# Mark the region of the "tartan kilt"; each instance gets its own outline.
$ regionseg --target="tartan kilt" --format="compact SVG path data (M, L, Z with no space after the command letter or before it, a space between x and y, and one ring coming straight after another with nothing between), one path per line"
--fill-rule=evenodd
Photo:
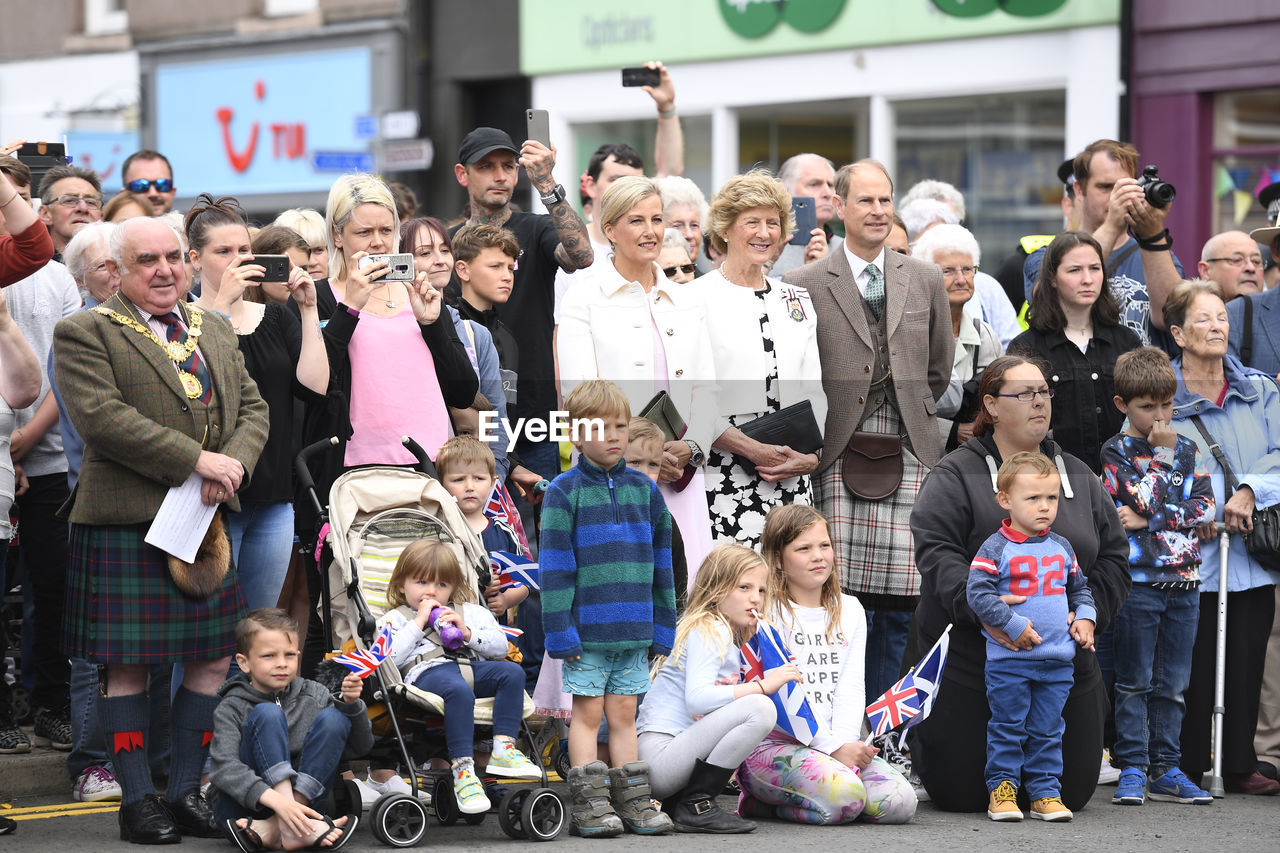
M247 611L235 568L231 566L220 590L208 600L195 600L184 595L171 580L166 553L144 542L149 523L133 525L71 525L70 552L64 622L64 652L100 664L147 664L220 659L235 653L234 627Z
M814 478L815 505L830 520L842 587L844 593L901 596L918 596L920 589L920 577L915 565L914 544L909 525L911 511L928 470L904 444L903 451L904 468L902 482L893 494L879 501L867 501L854 498L842 483L840 460ZM896 409L886 403L868 416L859 431L899 435L900 418Z

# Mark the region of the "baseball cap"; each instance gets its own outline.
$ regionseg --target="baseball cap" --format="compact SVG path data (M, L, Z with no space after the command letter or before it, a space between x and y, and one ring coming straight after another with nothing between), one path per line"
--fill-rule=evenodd
M478 127L467 134L462 141L459 148L459 163L465 166L473 163L490 153L497 150L507 150L518 155L519 149L506 132L492 127Z
M1255 229L1249 234L1255 241L1269 247L1280 235L1280 183L1273 183L1264 188L1259 194L1259 200L1267 209L1267 219L1272 224L1268 227Z

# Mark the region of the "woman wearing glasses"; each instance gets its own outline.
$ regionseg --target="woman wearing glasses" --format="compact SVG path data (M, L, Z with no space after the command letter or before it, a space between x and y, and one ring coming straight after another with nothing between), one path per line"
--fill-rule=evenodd
M1067 231L1057 237L1048 247L1032 294L1028 316L1030 329L1010 341L1008 352L1035 356L1049 365L1048 379L1057 394L1051 426L1053 438L1063 449L1084 461L1095 474L1101 474L1100 447L1121 429L1124 418L1112 402L1114 395L1114 365L1121 354L1142 345L1137 334L1120 323L1118 305L1108 282L1101 247L1086 231Z
M683 284L691 281L696 277L697 269L689 253L687 243L678 230L669 227L664 231L662 246L657 261L667 279L673 282Z
M971 561L986 538L999 529L1007 514L996 502L996 472L1004 459L1023 451L1042 453L1054 461L1061 477L1057 516L1052 530L1070 541L1097 607L1097 633L1106 630L1129 591L1128 541L1112 501L1088 466L1046 436L1058 402L1040 366L1022 355L1006 355L996 359L985 369L979 389L981 407L971 440L942 459L925 480L909 520L921 579L921 599L914 618L918 634L912 662L922 656L951 624L948 658L931 716L912 730L911 753L913 768L936 806L945 811L981 812L988 806L988 793L984 778L986 726L990 715L984 683L985 632L1006 648L1014 649L1006 633L994 626L980 624L965 597ZM1062 800L1069 810L1082 808L1094 793L1102 750L1107 698L1095 653L1077 648L1073 685L1064 709ZM1021 596L1005 596L1006 604L1021 603Z
M826 408L818 353L816 316L806 290L766 276L764 271L795 229L790 196L782 183L762 169L730 179L713 200L707 221L713 247L727 255L721 267L694 282L716 314L710 324L712 348L720 387L719 412L707 468L707 487L714 539L758 547L767 514L776 505L813 503L809 474L818 466L818 456L780 444L765 444L748 437L737 426L804 400L810 400L819 429L825 422Z

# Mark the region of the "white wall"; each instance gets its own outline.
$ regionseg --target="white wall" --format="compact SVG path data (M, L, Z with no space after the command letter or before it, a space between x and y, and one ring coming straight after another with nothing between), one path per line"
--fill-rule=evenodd
M0 64L0 141L16 139L57 141L65 131L72 129L70 114L96 110L106 114L134 113L139 102L139 66L137 52L124 52L72 55L51 59ZM133 129L109 124L80 129L111 130Z

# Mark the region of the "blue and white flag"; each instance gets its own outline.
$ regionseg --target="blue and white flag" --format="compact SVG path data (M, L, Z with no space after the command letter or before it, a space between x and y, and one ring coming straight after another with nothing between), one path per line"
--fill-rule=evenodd
M940 638L920 662L876 700L868 705L866 711L872 736L877 736L902 725L900 742L904 740L907 730L927 718L935 703L949 648L950 624Z
M490 562L494 577L500 583L500 588L505 589L516 586L525 586L532 590L540 590L538 563L523 556L501 551L490 551Z
M770 697L777 708L777 727L785 731L802 744L809 745L819 729L819 724L809 703L803 685L795 682L788 682ZM787 650L784 642L775 628L762 619L758 619L758 629L755 635L740 647L746 665L743 674L743 682L762 680L767 671L794 661L794 657Z

